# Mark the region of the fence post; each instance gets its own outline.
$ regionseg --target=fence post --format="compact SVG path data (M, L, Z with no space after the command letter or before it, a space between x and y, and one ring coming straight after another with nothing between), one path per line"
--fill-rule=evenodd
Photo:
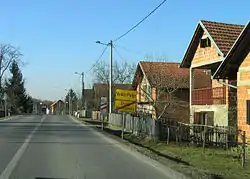
M132 135L134 132L134 116L133 115L131 121L132 119L132 124L131 129Z
M177 126L176 131L176 142L178 145L178 136L179 130L179 126Z
M226 151L228 148L228 139L229 127L227 131L226 127L225 126L225 136L226 134L225 139L226 145L225 143L226 147Z
M203 152L205 152L205 139L206 135L205 134L205 129L203 132Z
M123 118L125 118L125 114L123 112L122 115L122 130L121 137L123 140L124 136L124 123L125 119Z
M102 130L104 130L104 115L101 115L102 121Z
M246 135L245 131L243 131L242 140L242 167L245 167L246 161Z
M170 131L169 126L168 124L167 131L167 144L169 144L169 139Z
M216 124L215 132L216 142L216 148L218 145L218 132L217 128L218 130L218 125Z
M205 113L205 122L203 134L203 150L205 153L205 149L206 137L207 125L207 121L208 115L209 114Z
M182 143L182 131L183 133L182 129L183 127L184 126L180 125L179 130L180 130L179 135L179 142Z

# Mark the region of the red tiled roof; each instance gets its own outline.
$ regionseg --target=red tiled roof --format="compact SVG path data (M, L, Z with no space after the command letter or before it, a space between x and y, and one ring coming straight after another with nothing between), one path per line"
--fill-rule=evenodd
M179 68L180 63L168 62L140 62L140 64L150 84L154 87L160 87L165 86L163 87L170 86L168 87L175 86L178 88L189 88L189 69L183 68ZM195 76L199 76L200 81L199 79L195 81L195 86L199 88L208 87L210 83L210 77L206 75L205 76L204 70L200 69L195 69Z
M225 23L216 22L201 20L202 23L205 27L223 54L226 55L240 34L244 27L244 25L229 24Z

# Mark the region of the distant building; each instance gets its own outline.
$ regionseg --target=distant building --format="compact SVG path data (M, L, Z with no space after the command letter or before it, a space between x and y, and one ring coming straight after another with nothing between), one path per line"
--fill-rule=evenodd
M59 100L55 102L50 105L50 109L51 109L50 113L53 115L63 115L65 110L65 106L63 101L61 100Z

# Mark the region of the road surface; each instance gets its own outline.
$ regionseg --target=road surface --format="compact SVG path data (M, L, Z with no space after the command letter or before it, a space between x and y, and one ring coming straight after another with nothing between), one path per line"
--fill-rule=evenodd
M101 179L166 179L165 175L155 167L141 160L133 154L124 150L114 142L107 140L99 133L87 126L82 126L66 116L21 116L10 120L0 122L0 179L34 179L39 177L44 178Z

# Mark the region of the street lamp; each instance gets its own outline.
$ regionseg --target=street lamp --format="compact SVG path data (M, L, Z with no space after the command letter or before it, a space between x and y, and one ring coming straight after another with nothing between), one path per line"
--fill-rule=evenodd
M85 111L86 109L85 102L84 98L85 100L84 95L85 95L84 92L84 72L80 73L79 72L75 72L76 75L80 75L81 77L82 88L81 99L81 104L82 102L81 107L82 109L85 105Z
M113 66L112 68L113 64L113 43L111 39L110 43L106 44L107 43L103 43L99 41L96 41L97 44L105 45L106 46L110 46L110 63L109 78L109 118L110 120L112 109L112 80L113 74L112 76L113 70Z
M68 98L69 102L68 100L69 112L68 110L70 116L71 114L71 99L70 90L66 89L64 90L67 91L68 91L68 95L69 97L68 96L69 100ZM65 98L66 103L67 105L67 102Z

